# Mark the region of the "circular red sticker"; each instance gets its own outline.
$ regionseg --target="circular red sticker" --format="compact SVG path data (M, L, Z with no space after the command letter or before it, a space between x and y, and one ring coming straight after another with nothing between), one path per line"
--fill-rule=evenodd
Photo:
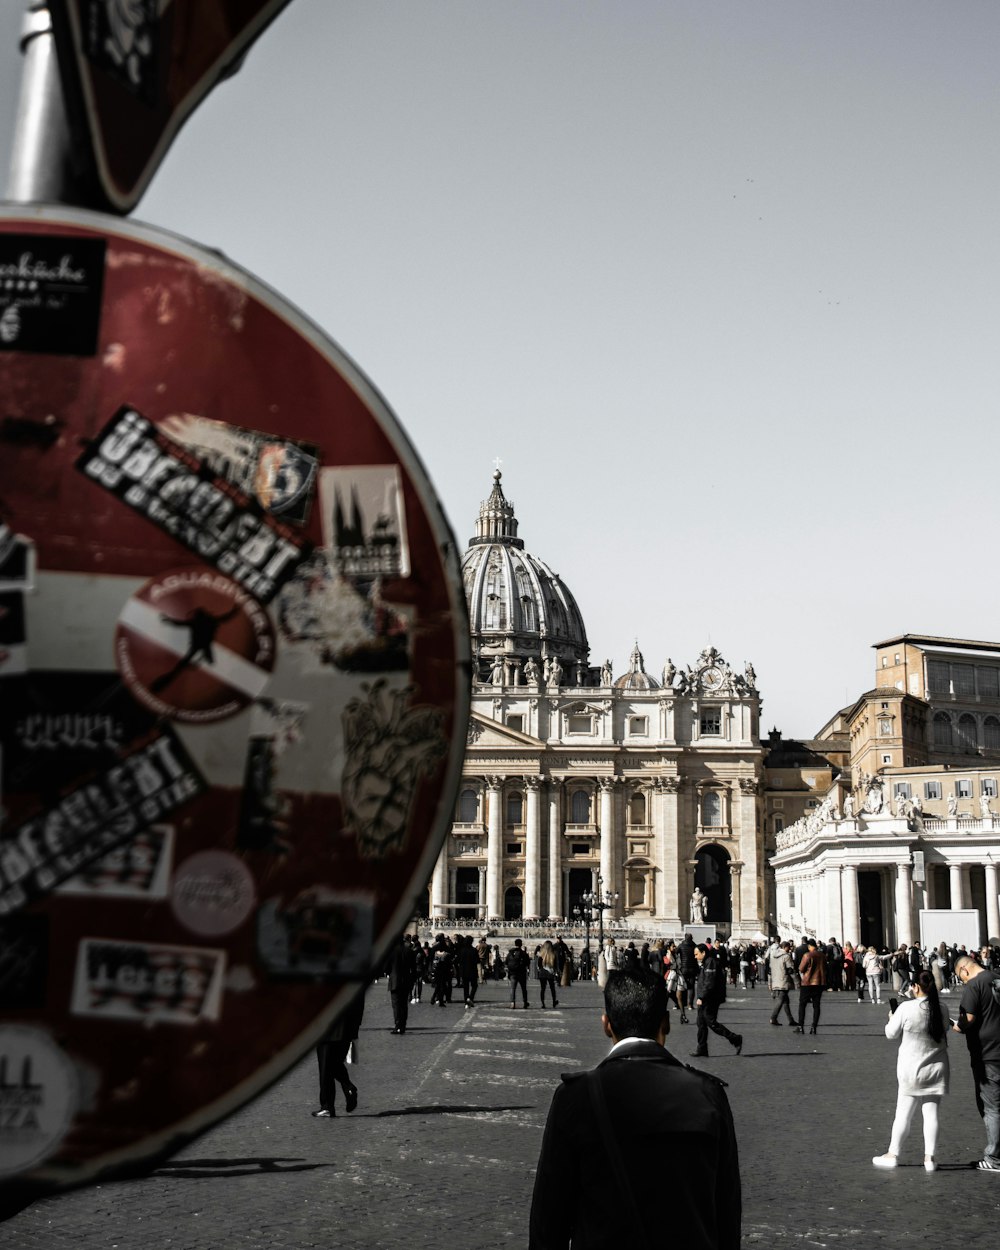
M263 285L213 252L131 221L45 206L0 210L0 271L25 279L0 292L0 383L4 437L0 473L0 950L12 952L3 984L4 1054L44 1087L36 1137L29 1117L0 1139L0 1179L70 1185L163 1155L236 1108L294 1064L353 997L422 901L451 818L466 745L470 640L456 544L417 456L378 392L323 333ZM66 1074L80 1073L88 1096L77 1100Z
M190 568L175 570L150 580L126 604L119 621L114 647L118 669L135 698L155 712L181 722L203 724L230 717L264 694L275 660L275 634L266 610L234 581L219 573Z

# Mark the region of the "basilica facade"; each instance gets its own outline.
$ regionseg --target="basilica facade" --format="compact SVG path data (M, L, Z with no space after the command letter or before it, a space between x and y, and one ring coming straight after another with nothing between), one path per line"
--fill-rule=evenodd
M626 670L615 678L610 662L592 666L583 616L571 592L549 566L526 550L498 471L462 563L472 632L473 693L466 759L453 822L431 880L427 910L433 920L470 929L497 919L573 921L585 893L610 897L606 918L625 917L649 935L676 935L691 918L689 901L696 884L707 898L706 920L733 937L756 937L773 908L766 882L763 813L764 752L759 737L760 700L752 664L734 667L712 646L680 669L669 659L653 676L636 642Z

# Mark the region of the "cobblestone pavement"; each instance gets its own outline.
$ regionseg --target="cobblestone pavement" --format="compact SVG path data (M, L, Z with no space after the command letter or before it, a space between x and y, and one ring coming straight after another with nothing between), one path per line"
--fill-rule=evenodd
M0 1224L0 1245L9 1250L303 1250L313 1247L440 1247L443 1242L467 1250L524 1245L533 1173L548 1105L560 1071L591 1065L606 1053L596 986L576 984L562 993L558 1010L540 1010L533 984L531 1010L508 1010L505 985L484 985L476 1008L413 1006L406 1036L393 1036L385 981L370 989L356 1074L361 1099L354 1115L315 1120L316 1064L311 1056L250 1105L143 1178L102 1184L35 1201ZM720 1018L746 1038L742 1058L713 1036L710 1060L691 1060L695 1028L676 1025L667 1044L688 1063L702 1064L728 1082L740 1146L744 1193L744 1246L767 1247L935 1246L939 1250L971 1243L994 1246L1000 1203L1000 1174L977 1173L968 1166L980 1156L984 1138L974 1101L964 1039L952 1035L952 1092L943 1104L939 1172L923 1171L919 1125L914 1125L901 1168L876 1172L869 1160L886 1148L895 1098L895 1045L884 1038L885 1008L857 1003L853 994L826 994L817 1038L768 1026L770 995L760 990L732 992ZM650 1160L650 1182L664 1188L664 1228L668 1230L671 1186L697 1181L684 1175L683 1161Z

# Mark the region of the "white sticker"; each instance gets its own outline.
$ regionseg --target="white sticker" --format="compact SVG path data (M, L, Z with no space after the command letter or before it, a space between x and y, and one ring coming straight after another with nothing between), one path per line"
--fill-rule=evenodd
M79 943L71 1006L74 1015L158 1023L193 1024L201 1020L219 1019L227 954L224 950L86 938Z
M29 1026L0 1026L0 1177L19 1173L42 1161L55 1151L67 1133L78 1105L78 1093L76 1073L69 1059L46 1032Z

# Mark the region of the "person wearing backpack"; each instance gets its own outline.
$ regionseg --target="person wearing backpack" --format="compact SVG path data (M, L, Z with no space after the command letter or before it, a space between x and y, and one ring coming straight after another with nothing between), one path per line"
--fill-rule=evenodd
M529 966L529 958L523 947L522 939L516 938L512 949L507 954L505 963L510 985L510 1009L515 1009L518 986L521 992L523 1007L528 1009L527 978Z

